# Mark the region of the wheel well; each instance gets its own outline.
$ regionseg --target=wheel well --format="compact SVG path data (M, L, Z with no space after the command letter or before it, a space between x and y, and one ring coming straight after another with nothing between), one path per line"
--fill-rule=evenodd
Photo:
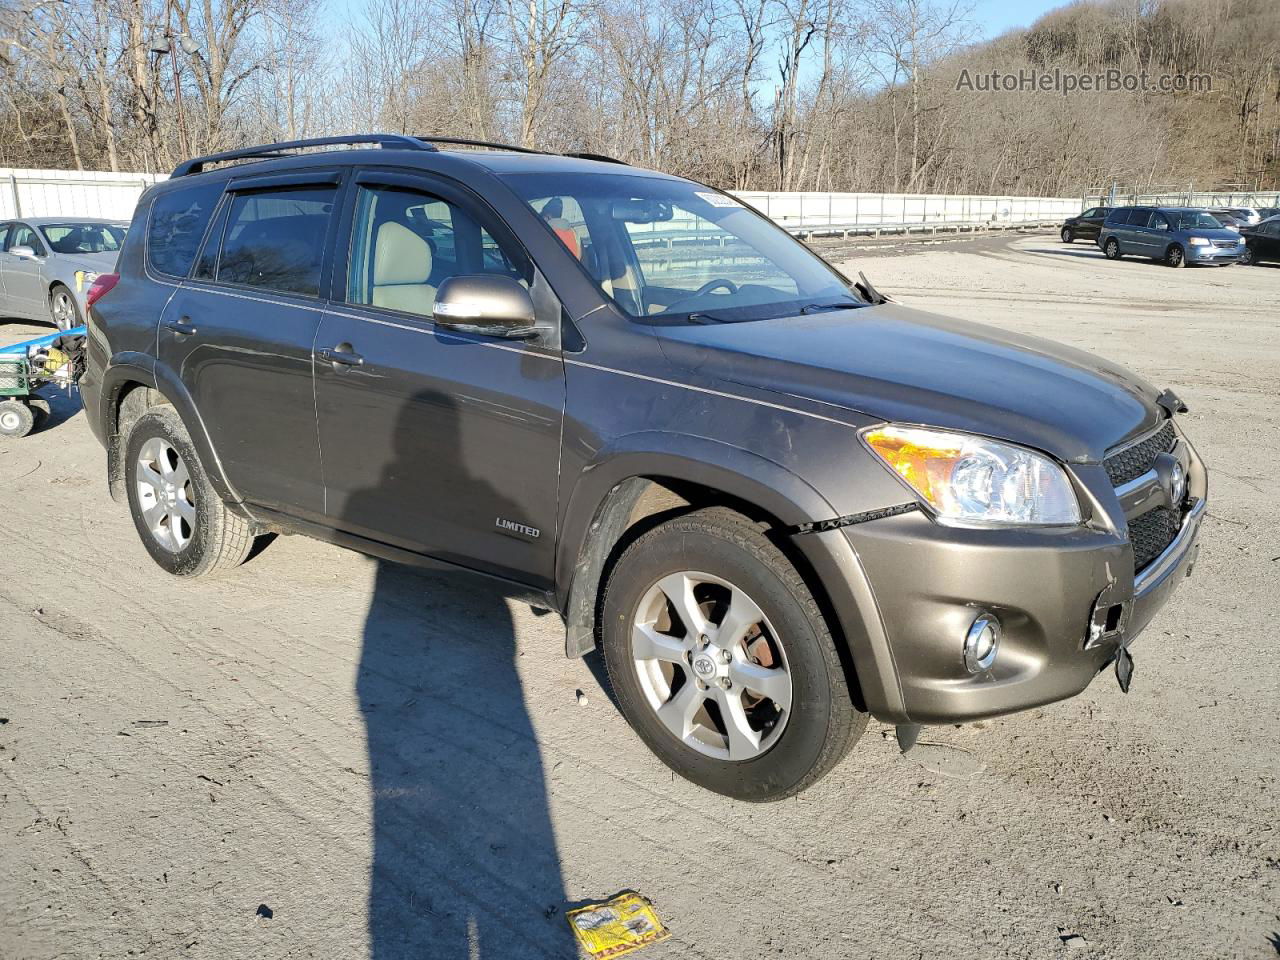
M107 427L108 479L111 496L117 502L125 502L124 478L124 446L133 423L149 408L172 404L160 391L135 381L127 381L117 391L109 409Z
M817 602L836 641L850 690L858 710L866 710L849 649L825 588L802 552L796 547L785 523L755 504L704 485L667 477L631 477L615 486L597 510L573 574L566 616L566 654L571 657L582 656L598 647L604 587L618 558L634 541L659 524L680 515L711 506L725 507L743 515L780 549L798 571Z

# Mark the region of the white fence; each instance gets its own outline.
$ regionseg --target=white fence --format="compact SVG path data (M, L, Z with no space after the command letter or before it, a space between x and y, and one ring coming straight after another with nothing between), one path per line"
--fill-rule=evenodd
M27 216L97 217L127 221L131 218L138 198L145 188L168 176L149 174L0 168L0 219L11 219Z
M789 193L737 192L737 196L792 232L842 232L856 228L962 225L1011 224L1061 220L1082 211L1081 198L1041 198L1037 197L793 192Z
M740 192L736 195L794 233L839 232L881 228L1001 225L1061 220L1082 210L1080 198L1050 198L993 196L877 194L870 193ZM129 219L140 192L167 175L0 168L0 218L9 219L24 216L78 216Z

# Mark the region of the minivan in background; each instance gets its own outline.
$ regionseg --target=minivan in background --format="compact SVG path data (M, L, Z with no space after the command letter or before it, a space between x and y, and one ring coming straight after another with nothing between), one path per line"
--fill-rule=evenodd
M1239 234L1225 228L1219 220L1206 210L1199 208L1171 207L1126 206L1116 208L1107 216L1097 242L1107 257L1114 260L1126 255L1146 257L1179 269L1189 263L1207 263L1228 264L1237 262L1244 247Z

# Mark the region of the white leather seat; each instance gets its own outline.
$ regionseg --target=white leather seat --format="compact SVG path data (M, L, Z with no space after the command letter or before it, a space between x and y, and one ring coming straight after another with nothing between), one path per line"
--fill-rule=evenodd
M427 241L400 223L388 220L378 228L375 245L372 300L374 305L426 316L432 316L436 287L428 282L432 269L432 253Z

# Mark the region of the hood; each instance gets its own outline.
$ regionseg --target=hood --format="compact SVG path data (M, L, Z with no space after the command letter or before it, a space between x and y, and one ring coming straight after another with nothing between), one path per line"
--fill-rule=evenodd
M1155 388L1116 365L1074 348L986 326L934 315L893 304L753 322L654 328L665 355L673 364L690 371L760 389L835 405L882 420L929 425L975 433L1034 447L1073 462L1100 460L1108 448L1157 423L1162 415Z
M54 254L58 267L69 267L73 270L82 270L99 273L113 272L119 255L118 250L100 253Z
M1210 239L1230 240L1235 241L1240 240L1240 232L1223 227L1214 229L1203 229L1193 228L1176 231L1188 237L1192 236L1203 237Z

